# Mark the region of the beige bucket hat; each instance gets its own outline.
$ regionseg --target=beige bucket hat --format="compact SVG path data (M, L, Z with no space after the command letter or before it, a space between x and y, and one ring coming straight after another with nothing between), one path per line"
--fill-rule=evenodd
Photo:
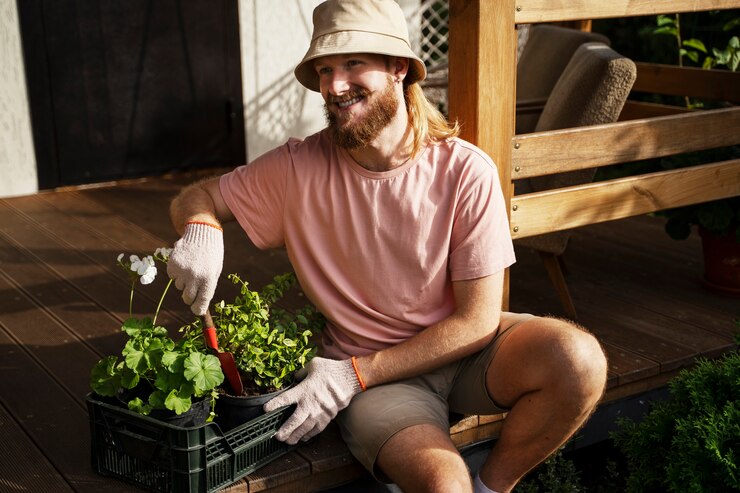
M369 53L404 57L410 60L409 71L405 79L407 84L423 80L426 76L426 69L421 59L412 51L409 41L408 29L403 11L395 0L327 0L316 7L313 12L313 23L314 29L310 46L303 59L294 71L296 77L301 84L313 91L319 92L319 79L311 61L323 56L353 53Z

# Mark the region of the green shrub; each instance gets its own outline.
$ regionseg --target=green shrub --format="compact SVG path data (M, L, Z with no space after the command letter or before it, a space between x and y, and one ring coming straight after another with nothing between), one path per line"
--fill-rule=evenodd
M618 431L613 434L614 441L626 457L628 470L627 489L633 492L723 492L740 490L740 473L737 455L740 451L740 352L734 351L715 361L701 359L694 368L682 371L670 384L670 397L667 401L656 403L640 424L626 419L619 421Z
M584 491L581 480L581 474L571 459L564 458L562 448L552 455L519 483L514 489L514 493L579 493Z

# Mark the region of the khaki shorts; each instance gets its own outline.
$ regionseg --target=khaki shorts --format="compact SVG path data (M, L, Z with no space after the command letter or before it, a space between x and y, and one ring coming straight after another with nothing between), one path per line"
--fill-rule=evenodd
M498 333L488 346L479 352L427 374L372 388L355 396L349 406L337 416L337 421L343 437L354 456L379 479L384 480L374 468L378 453L387 440L400 431L413 425L432 424L448 432L450 412L468 415L475 414L497 414L509 410L496 404L487 391L485 377L488 368L502 342L512 333L521 322L533 318L533 315L503 312Z

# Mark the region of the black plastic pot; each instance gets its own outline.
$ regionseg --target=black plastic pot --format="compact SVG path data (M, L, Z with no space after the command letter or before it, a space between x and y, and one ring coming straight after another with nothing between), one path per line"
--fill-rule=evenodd
M267 394L252 396L235 396L224 393L220 394L216 402L216 421L224 432L228 431L252 420L264 414L263 407L265 403L288 389L282 389Z
M190 409L179 415L168 409L153 409L148 416L174 426L183 427L194 427L203 425L206 421L210 413L211 398L205 398L201 399L193 400ZM122 407L128 408L128 401L135 397L139 397L146 401L151 390L151 388L138 387L133 389L123 391L117 395L117 399Z

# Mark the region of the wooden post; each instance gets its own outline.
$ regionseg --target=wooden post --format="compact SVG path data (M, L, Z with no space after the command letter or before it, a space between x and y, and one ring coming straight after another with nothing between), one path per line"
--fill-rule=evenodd
M452 120L457 119L462 125L462 138L475 144L488 154L496 163L508 210L513 190L511 179L511 165L512 141L515 130L515 96L517 39L514 21L515 0L450 0L449 37L449 85L448 93L449 115ZM504 289L504 309L508 309L509 289L509 275L507 270Z

